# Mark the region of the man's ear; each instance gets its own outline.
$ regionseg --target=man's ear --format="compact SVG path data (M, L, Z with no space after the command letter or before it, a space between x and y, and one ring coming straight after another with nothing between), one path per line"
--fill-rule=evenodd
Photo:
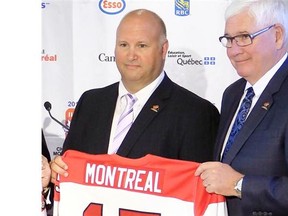
M284 28L281 24L276 24L274 28L275 28L275 41L277 49L282 49L284 45L284 37L285 33Z

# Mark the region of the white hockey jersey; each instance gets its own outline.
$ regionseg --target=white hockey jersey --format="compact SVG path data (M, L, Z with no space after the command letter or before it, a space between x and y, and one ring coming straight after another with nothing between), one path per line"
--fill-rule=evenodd
M137 159L131 159L122 157L115 154L111 155L106 154L94 155L84 153L72 150L67 150L62 157L68 168L69 177L59 176L55 185L54 208L54 216L163 216L228 216L225 199L222 195L211 194L206 191L200 178L193 175L200 163L187 161L163 158L158 156L150 155Z

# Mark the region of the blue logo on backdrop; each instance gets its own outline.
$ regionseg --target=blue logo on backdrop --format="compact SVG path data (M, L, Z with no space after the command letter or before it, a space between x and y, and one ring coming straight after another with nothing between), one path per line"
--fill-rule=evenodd
M216 63L216 58L214 57L204 57L204 62L203 60L204 64L205 65L215 65Z
M44 9L48 6L47 5L51 4L48 2L42 2L41 4L41 8Z
M99 5L99 7L102 12L107 14L112 15L120 13L125 9L126 5L125 1L123 0L100 0Z
M178 16L188 16L190 13L190 0L175 0L175 15Z

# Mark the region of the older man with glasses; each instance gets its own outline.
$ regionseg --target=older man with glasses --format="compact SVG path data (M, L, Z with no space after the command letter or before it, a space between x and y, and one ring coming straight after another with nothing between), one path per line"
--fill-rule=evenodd
M225 16L226 22L224 35L218 39L226 49L229 59L241 78L232 84L225 90L222 100L220 125L216 142L215 159L221 162L206 162L200 165L195 174L201 176L207 192L220 194L226 196L229 216L265 215L288 216L288 78L288 60L287 56L288 38L288 0L234 0L227 8Z

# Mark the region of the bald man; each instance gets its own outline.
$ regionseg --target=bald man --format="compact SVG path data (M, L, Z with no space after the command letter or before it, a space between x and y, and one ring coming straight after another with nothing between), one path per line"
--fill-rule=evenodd
M63 154L66 150L71 149L92 154L116 154L129 158L139 158L149 154L175 159L202 162L213 159L213 145L218 127L219 113L216 107L206 100L171 81L163 69L169 45L167 38L165 25L163 21L158 15L151 11L143 9L139 9L130 12L121 20L116 32L115 56L117 67L121 75L121 81L103 88L89 90L83 93L77 104L71 123L70 129L63 146ZM124 96L128 94L135 102L133 106L133 123L120 145L115 147L113 140L116 133L119 119L126 106L127 100ZM62 175L68 175L67 166L59 155L51 162L52 174L52 181L55 181L56 172Z

